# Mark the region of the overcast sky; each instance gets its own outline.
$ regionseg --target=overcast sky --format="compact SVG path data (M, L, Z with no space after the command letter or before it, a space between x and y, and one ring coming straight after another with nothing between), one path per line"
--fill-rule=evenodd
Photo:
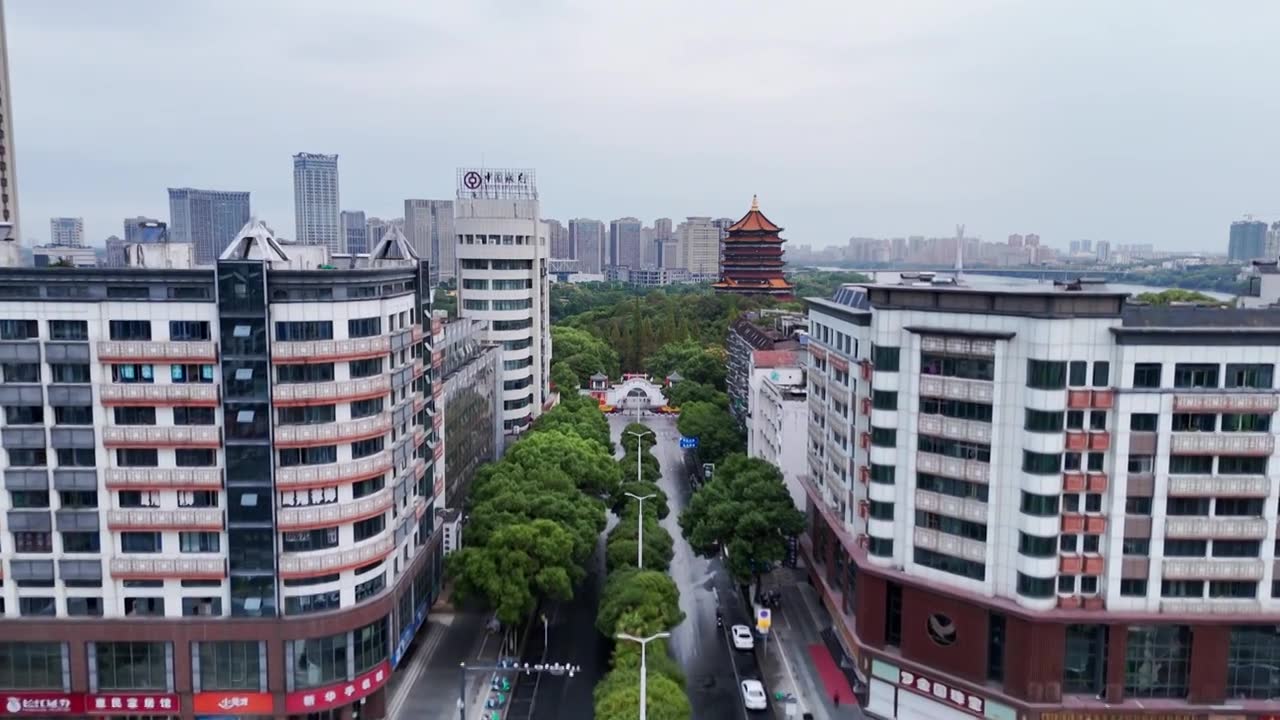
M287 237L293 237L292 153L339 153L342 208L399 217L406 197L451 198L459 165L535 167L546 217L740 216L754 194L792 242L828 245L859 236L949 235L957 222L988 241L1032 231L1054 246L1079 238L1225 250L1228 223L1246 213L1280 220L1280 53L1270 32L1280 26L1280 2L995 1L991 0L778 2L747 0L606 1L282 0L5 0L23 238L47 243L50 215L84 216L90 243L121 232L125 215L168 216L167 186L251 191L253 211Z

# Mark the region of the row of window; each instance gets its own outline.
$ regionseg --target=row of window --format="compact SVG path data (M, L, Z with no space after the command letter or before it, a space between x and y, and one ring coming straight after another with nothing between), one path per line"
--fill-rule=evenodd
M494 260L465 258L458 261L462 270L532 270L532 260L508 260L498 259Z
M122 341L152 340L151 321L141 320L114 320L109 322L109 336L111 340ZM174 341L206 341L211 339L210 326L207 321L169 321L169 340ZM89 340L87 320L49 320L49 340L62 341L85 341ZM38 320L0 320L0 340L27 340L40 338ZM146 297L147 288L140 288Z
M332 321L276 321L275 326L275 341L307 341L330 340L334 338ZM355 318L347 320L348 338L358 338L376 336L383 334L383 317L372 316L364 318ZM409 327L416 322L416 313L412 310L406 310L386 316L386 329L392 332Z

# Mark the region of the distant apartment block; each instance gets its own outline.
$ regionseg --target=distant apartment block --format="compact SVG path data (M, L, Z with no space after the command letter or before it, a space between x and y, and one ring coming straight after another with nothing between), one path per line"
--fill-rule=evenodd
M250 218L250 197L248 192L205 190L190 188L169 188L170 217L169 238L172 243L192 243L195 250L196 263L200 265L211 265Z
M323 245L333 252L340 251L338 155L300 153L293 156L295 205L295 241L301 244Z
M83 218L77 217L55 217L50 219L50 244L57 246L72 246L76 247L84 245L84 227Z

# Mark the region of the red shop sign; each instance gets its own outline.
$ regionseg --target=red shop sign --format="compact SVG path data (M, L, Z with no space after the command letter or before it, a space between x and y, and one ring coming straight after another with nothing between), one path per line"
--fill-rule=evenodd
M286 712L291 714L315 712L343 706L370 695L389 680L391 673L390 664L384 660L372 670L356 677L353 681L334 684L328 686L290 693L286 697Z
M0 704L7 717L77 715L84 713L84 696L77 694L28 692L0 692Z
M123 711L144 711L144 714L170 714L179 711L181 707L179 696L175 694L135 693L86 694L85 710L91 715L119 715Z
M194 709L197 714L206 715L270 715L273 711L273 696L269 693L239 692L205 692L194 694Z

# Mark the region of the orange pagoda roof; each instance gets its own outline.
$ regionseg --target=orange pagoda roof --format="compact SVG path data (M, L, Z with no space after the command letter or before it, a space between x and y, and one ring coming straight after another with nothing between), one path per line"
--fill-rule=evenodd
M748 232L779 233L784 229L773 223L760 211L757 198L754 194L749 212L726 230L730 233L739 231Z

